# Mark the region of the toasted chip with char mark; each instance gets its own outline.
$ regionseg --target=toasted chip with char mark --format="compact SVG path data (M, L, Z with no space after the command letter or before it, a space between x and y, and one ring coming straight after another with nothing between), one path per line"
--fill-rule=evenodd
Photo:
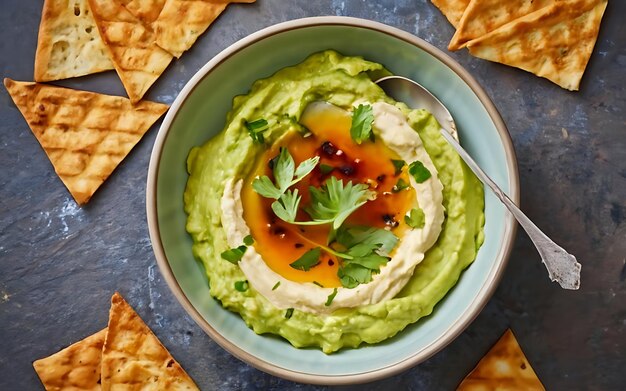
M178 58L195 43L197 39L224 10L231 3L252 3L256 0L166 0L163 8L157 20L153 23L153 27L156 34L156 41L159 46Z
M560 0L551 5L512 21L481 37L466 43L470 53L477 57L516 67L546 78L568 90L578 90L582 76L593 50L598 34L602 17L607 5L607 0Z
M456 31L448 47L449 50L457 50L465 46L468 41L478 38L501 26L518 18L545 7L554 4L556 0L509 0L505 1L499 0L471 0L466 9L460 21Z
M35 62L34 77L36 81L51 81L86 75L113 69L113 64L109 58L90 11L87 0L45 0L39 30Z
M470 1L471 0L430 0L444 15L455 28L457 27L461 18Z
M77 202L84 205L153 124L168 109L167 105L147 101L143 101L134 106L126 98L70 89L32 82L19 82L4 78L5 86L37 139L48 156L56 172Z
M111 306L109 316L108 331L102 353L102 391L121 389L162 390L199 390L194 382L167 350L138 315L117 291L111 299Z
M115 0L88 0L101 37L107 48L116 70L127 92L131 102L135 103L139 101L151 86L165 70L173 58L171 54L156 45L154 33L129 11Z
M87 390L98 391L101 389L100 382L100 374L102 349L107 331L106 328L48 357L33 362L33 366L46 390L53 391Z
M509 328L500 339L480 361L473 371L464 379L457 389L457 391L490 391L488 390L509 391L521 390L530 391L546 391L521 349L512 331Z

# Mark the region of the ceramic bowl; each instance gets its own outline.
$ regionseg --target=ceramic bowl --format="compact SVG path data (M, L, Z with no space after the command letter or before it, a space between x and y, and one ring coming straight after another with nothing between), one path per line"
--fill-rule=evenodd
M463 273L458 283L435 308L434 312L383 343L342 350L329 356L316 349L297 349L281 338L254 334L237 314L225 310L209 294L209 286L202 266L194 258L191 251L192 242L185 230L186 215L183 210L183 194L187 179L185 164L189 149L207 141L222 129L234 96L246 93L255 80L269 76L281 68L299 63L312 53L327 49L334 49L345 55L357 55L382 64L395 74L414 79L434 93L450 110L457 123L462 144L486 171L515 202L519 199L519 186L516 161L510 137L502 120L493 104L475 79L457 63L441 51L417 37L392 27L371 21L345 17L315 17L291 21L268 27L233 44L204 65L184 87L166 115L156 140L150 162L147 189L147 214L151 240L159 267L170 288L183 307L205 332L227 351L255 367L271 374L296 381L319 384L345 384L371 381L398 373L425 360L443 348L462 332L479 313L493 293L502 274L514 240L515 222L494 195L485 190L485 240L474 263Z

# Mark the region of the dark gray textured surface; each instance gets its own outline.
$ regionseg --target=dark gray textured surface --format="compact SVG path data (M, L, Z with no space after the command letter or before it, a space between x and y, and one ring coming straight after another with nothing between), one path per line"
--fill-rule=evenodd
M578 257L583 266L581 291L563 291L549 281L531 242L520 232L507 271L494 297L474 322L457 340L426 362L402 374L366 385L373 389L452 390L507 327L512 327L540 378L549 390L622 390L626 381L626 86L626 34L622 20L626 10L626 2L611 1L606 12L597 45L578 93L567 92L547 81L518 70L473 58L464 51L450 54L481 82L501 113L513 137L519 161L522 209L551 237ZM145 137L84 208L77 208L6 92L1 89L0 104L0 390L42 389L30 362L54 352L106 326L110 295L118 289L203 389L318 389L272 377L240 362L211 341L184 312L166 286L156 266L147 231L144 193L149 154L156 135L156 127ZM209 59L234 41L271 24L300 17L337 14L367 18L399 27L445 50L454 29L427 0L336 1L258 0L254 5L232 5L182 58L174 63L148 93L147 99L171 103L186 81ZM0 18L0 76L31 81L42 1L3 0ZM58 83L77 88L123 95L124 91L114 72Z

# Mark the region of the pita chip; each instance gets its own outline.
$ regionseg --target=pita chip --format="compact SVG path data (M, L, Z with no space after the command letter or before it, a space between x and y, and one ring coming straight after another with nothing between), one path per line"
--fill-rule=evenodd
M45 0L44 2L35 58L35 68L34 77L36 81L47 81L71 78L113 69L113 64L109 58L103 43L99 35L88 5L87 0Z
M457 389L457 391L514 391L520 390L531 391L545 391L545 389L527 360L511 330L509 328L500 339L485 356L480 361L476 367L462 382Z
M509 0L505 1L499 0L471 0L460 21L456 31L448 47L449 50L457 50L465 46L468 41L482 36L499 27L520 17L550 5L554 4L557 0Z
M150 26L158 17L165 3L165 0L120 0L121 4L125 7L146 26Z
M100 384L100 375L102 348L105 340L107 330L106 328L46 358L41 359L34 362L33 366L46 390L50 391L75 390L91 390L96 391L101 389Z
M471 0L430 0L444 15L455 28L458 26L464 12Z
M229 3L252 3L256 0L166 0L162 11L158 18L152 25L156 35L156 41L159 46L178 58L195 43L197 39L224 10Z
M601 20L607 4L607 0L562 0L513 21L477 39L468 42L467 46L471 54L477 57L516 67L546 78L568 90L578 90L581 79L594 47L600 27Z
M165 70L173 58L171 54L156 45L153 32L142 24L132 13L115 0L88 0L101 37L108 51L117 72L125 88L132 103L138 102L152 85Z
M139 316L122 297L118 292L112 296L108 330L102 353L102 391L108 391L114 389L171 390L198 390L197 386L189 376L170 354Z
M70 89L30 82L19 82L4 78L4 84L37 139L48 156L55 170L78 204L85 204L153 124L167 109L167 105L145 101L133 106L126 98Z

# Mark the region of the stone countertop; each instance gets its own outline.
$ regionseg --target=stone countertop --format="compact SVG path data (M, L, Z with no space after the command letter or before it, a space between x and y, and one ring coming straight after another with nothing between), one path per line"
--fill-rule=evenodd
M568 292L549 282L543 264L528 237L520 229L504 278L487 306L459 338L429 360L401 374L363 386L345 388L452 390L507 328L511 327L541 380L549 390L590 389L607 390L623 388L626 378L626 162L626 33L621 19L626 12L626 2L611 1L605 14L600 34L579 92L568 92L549 82L519 70L471 57L465 50L449 53L478 79L497 106L513 138L519 162L522 209L549 235L583 263L581 290ZM111 293L121 292L202 389L317 389L322 387L298 384L268 375L239 361L213 342L187 315L171 293L157 268L149 239L145 213L145 188L149 156L160 122L142 140L84 208L76 206L5 90L0 90L0 346L0 390L43 389L30 364L106 326ZM306 1L259 0L253 5L232 5L180 60L174 62L145 98L170 104L189 78L212 57L238 39L274 23L307 16L342 15L372 19L411 32L445 51L454 29L428 0L333 1ZM4 0L0 20L0 76L31 81L42 1ZM112 94L126 95L114 71L98 75L64 81L60 85Z

